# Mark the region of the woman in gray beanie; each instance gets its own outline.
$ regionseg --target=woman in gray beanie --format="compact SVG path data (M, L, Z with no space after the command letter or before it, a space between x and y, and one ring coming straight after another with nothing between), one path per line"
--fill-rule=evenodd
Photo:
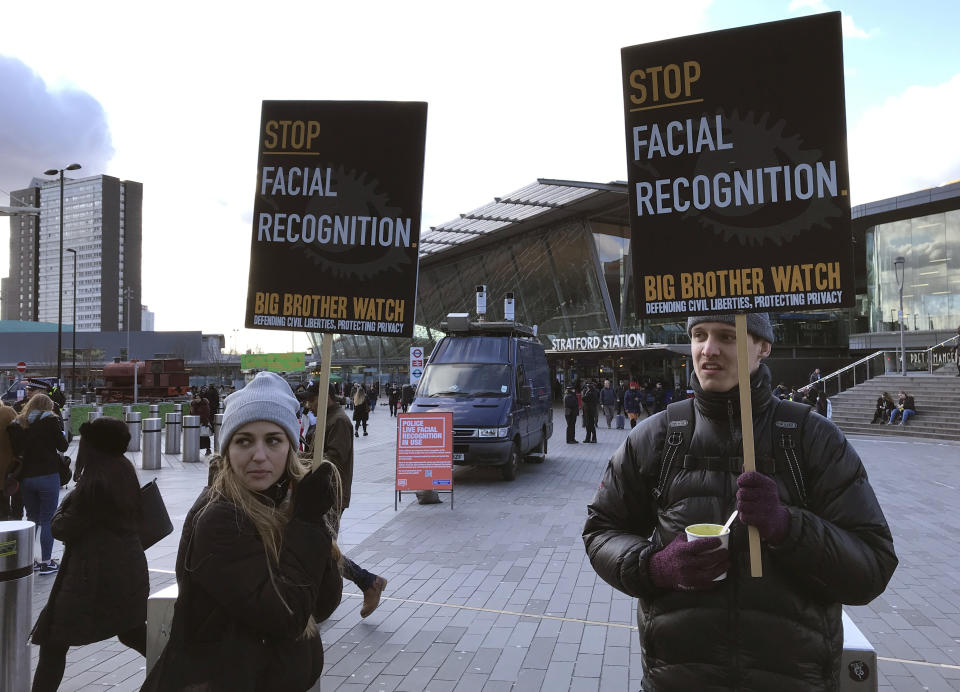
M222 458L210 486L203 491L186 518L176 565L179 590L168 645L141 689L161 691L297 691L310 689L319 678L323 664L323 650L316 625L331 614L341 600L340 554L324 516L339 505L339 482L336 468L326 460L313 472L303 465L296 453L299 438L298 403L286 382L276 374L261 371L247 387L227 397L221 432Z

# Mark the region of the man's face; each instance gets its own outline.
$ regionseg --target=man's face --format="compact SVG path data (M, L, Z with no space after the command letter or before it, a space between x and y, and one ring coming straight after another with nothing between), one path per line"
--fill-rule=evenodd
M736 336L735 326L721 322L703 322L694 326L691 332L691 349L695 372L700 383L705 391L718 392L727 392L738 385L738 370ZM751 374L758 368L761 360L770 354L771 346L769 342L756 340L750 335L747 345L749 369Z
M611 387L611 383L609 380L605 380L604 383L604 387L609 389Z

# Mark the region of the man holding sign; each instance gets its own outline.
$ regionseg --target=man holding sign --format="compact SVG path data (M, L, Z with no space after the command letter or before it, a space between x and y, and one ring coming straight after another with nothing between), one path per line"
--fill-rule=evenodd
M840 604L865 604L883 592L898 562L888 527L860 460L839 429L824 417L772 397L769 371L762 361L770 352L774 334L766 312L747 315L747 350L757 471L743 473L736 328L733 315L691 317L688 321L695 375L691 381L695 396L641 422L611 459L589 513L583 535L590 561L601 577L620 591L639 598L638 619L643 652L644 690L658 692L702 689L775 690L782 692L838 689L843 638ZM746 524L757 528L762 544L762 578L750 577ZM740 513L724 540L695 525L723 524L735 508Z

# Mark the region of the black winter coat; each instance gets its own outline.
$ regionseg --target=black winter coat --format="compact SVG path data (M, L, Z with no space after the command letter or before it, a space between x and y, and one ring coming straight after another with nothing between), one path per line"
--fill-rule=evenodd
M51 412L44 412L30 423L29 427L25 429L20 437L22 446L23 467L22 478L42 476L59 473L59 452L65 452L69 445L63 431L61 419Z
M108 639L145 623L149 588L147 561L140 543L137 522L90 516L78 510L70 492L64 499L52 520L51 527L53 536L65 544L65 552L46 606L37 620L32 639L34 644L83 645Z
M331 537L322 525L291 518L284 531L279 565L274 566L272 583L262 542L250 520L231 503L220 499L207 506L210 488L204 490L186 517L176 564L179 591L168 644L141 690L156 692L297 692L308 690L320 676L323 665L323 648L319 634L311 639L300 638L312 613L317 623L327 619L341 601L342 581L337 565L331 558ZM324 501L328 510L333 502L332 493ZM325 465L316 472L330 473Z
M841 604L866 604L883 592L897 565L890 532L859 457L833 423L812 412L807 416L803 434L801 459L808 500L806 507L797 506L789 472L774 473L781 500L792 516L788 535L779 545L762 545L763 578L750 578L745 526L736 521L730 541L731 564L727 578L709 591L687 592L657 589L648 575L649 558L695 522L723 523L735 507L737 473L719 468L742 467L737 388L725 394L704 394L696 382L695 426L686 460L667 487L659 505L654 496L666 432L666 414L655 415L639 424L612 458L588 514L583 536L591 563L602 578L620 591L639 598L638 622L643 653L644 689L650 692L701 690L751 692L813 692L838 690L842 644ZM774 401L769 389L769 373L763 365L751 381L758 468L772 456L771 423ZM709 469L690 462L713 459Z

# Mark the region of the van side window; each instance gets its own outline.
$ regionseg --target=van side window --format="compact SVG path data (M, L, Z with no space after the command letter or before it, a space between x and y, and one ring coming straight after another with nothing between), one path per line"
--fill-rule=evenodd
M517 373L516 378L515 391L519 396L520 388L526 385L525 371L522 365L518 365L516 372Z

